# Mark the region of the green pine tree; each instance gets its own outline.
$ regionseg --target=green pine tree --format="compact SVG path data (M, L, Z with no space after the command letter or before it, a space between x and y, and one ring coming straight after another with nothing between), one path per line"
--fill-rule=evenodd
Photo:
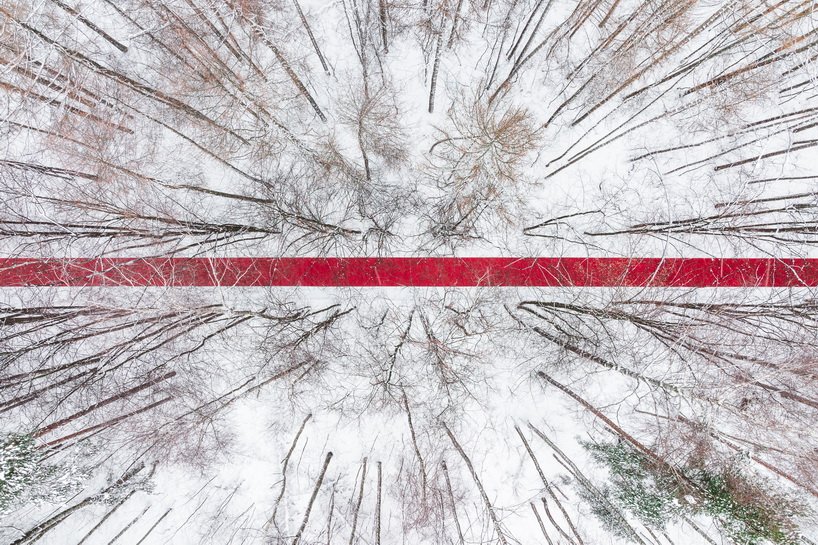
M715 474L701 470L690 472L691 477L703 490L702 510L716 520L729 538L738 545L760 545L767 542L784 545L799 543L795 525L791 519L798 512L793 502L782 496L763 491L757 487L753 487L741 476L735 473ZM748 490L755 493L741 493Z
M613 486L606 489L615 503L638 518L642 522L651 527L663 529L666 523L684 512L685 508L678 499L682 495L676 480L653 470L643 455L623 442L617 443L584 443L583 445L591 454L592 458L606 467L610 473Z
M37 479L37 470L39 463L39 456L36 451L33 437L28 435L9 434L0 445L0 513L4 512L34 484Z
M0 514L10 511L14 506L27 502L35 502L46 501L57 502L81 488L82 484L89 476L88 470L72 464L49 464L44 461L42 451L36 448L35 439L29 434L8 434L0 440Z
M599 443L583 442L583 445L595 461L606 467L610 475L610 485L604 489L613 503L637 518L647 526L659 529L682 516L707 515L713 518L725 535L736 545L760 545L771 543L778 545L795 545L799 543L795 521L800 513L794 502L783 495L769 492L770 486L758 479L749 480L735 468L719 473L693 467L661 468L625 442ZM607 518L603 512L594 511L605 525Z

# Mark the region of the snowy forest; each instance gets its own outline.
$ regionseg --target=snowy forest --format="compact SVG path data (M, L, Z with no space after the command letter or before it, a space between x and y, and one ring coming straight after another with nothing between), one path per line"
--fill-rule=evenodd
M817 545L818 529L818 289L807 285L724 287L613 286L337 287L271 286L32 286L0 286L0 545L388 545ZM0 0L0 275L19 258L425 257L818 258L818 8L812 0Z

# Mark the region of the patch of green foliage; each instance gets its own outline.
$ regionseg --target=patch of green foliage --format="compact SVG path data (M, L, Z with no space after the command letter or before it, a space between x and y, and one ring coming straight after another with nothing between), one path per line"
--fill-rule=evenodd
M70 464L44 464L42 451L38 450L33 436L29 434L9 434L0 438L0 514L8 511L18 504L25 502L58 501L78 490L89 476L87 469Z
M615 535L625 539L629 538L633 531L623 523L621 516L615 512L616 507L605 497L610 497L610 490L606 488L600 491L588 488L580 483L578 489L578 493L581 499L589 505L591 512L602 524L607 531Z
M623 442L606 443L582 443L594 460L607 468L611 479L610 485L603 488L602 492L617 507L631 514L650 527L663 529L667 523L685 516L706 515L711 516L728 538L737 545L761 545L765 543L780 545L794 545L798 543L795 520L799 513L794 503L783 495L771 493L765 483L758 479L750 481L734 469L720 473L692 467L673 468L655 463L642 453ZM610 513L595 508L592 501L592 510L606 527L611 519Z
M758 545L767 541L772 543L786 545L799 543L795 533L795 526L790 518L795 509L791 502L780 495L740 493L742 488L747 488L748 483L739 476L734 474L719 475L699 470L690 473L691 477L699 486L703 492L704 500L702 504L703 511L714 518L733 542L739 545Z
M31 486L32 486L37 478L37 472L39 457L36 451L33 437L29 435L9 434L0 445L0 514L4 511Z
M679 495L678 484L668 477L652 472L643 455L623 443L584 443L585 447L596 461L606 466L610 472L614 486L606 487L603 491L614 503L632 513L644 523L654 528L663 528L666 521L678 514L681 507L677 499Z

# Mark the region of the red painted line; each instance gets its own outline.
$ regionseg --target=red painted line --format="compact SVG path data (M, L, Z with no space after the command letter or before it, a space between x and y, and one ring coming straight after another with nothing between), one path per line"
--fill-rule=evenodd
M424 286L462 287L487 286L581 286L604 287L624 286L691 287L773 287L818 286L818 259L778 259L756 258L722 259L696 258L468 258L433 257L429 258L100 258L47 259L11 258L0 259L0 287L50 286L239 286L284 286L367 287Z

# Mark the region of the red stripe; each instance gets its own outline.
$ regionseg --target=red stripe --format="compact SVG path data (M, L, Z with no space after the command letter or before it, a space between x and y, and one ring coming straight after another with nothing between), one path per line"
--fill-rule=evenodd
M439 286L461 287L484 286L588 286L740 287L761 286L771 287L818 286L818 259L778 259L756 258L726 259L692 258L466 258L435 257L431 258L107 258L43 259L14 258L0 259L0 287L47 286L302 286L352 287Z

